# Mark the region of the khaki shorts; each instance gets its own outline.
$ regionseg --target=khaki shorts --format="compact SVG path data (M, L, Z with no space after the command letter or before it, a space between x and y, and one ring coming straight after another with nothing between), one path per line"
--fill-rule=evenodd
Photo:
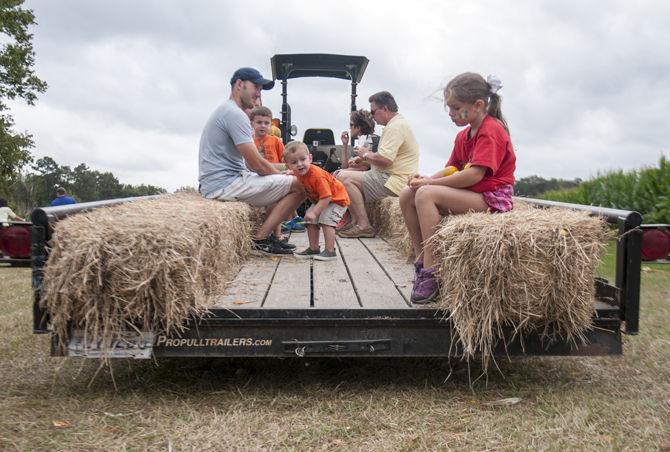
M339 222L347 210L347 206L341 206L338 204L331 202L321 213L315 222L305 221L306 224L321 224L327 226L336 227ZM312 204L307 211L308 212L314 208L315 204Z
M289 193L294 177L281 174L265 175L259 175L253 172L245 171L240 174L240 176L224 189L213 194L210 198L222 201L238 201L245 202L255 207L268 206L277 202L283 198Z
M377 170L373 169L365 172L363 179L363 193L366 203L377 201L390 196L397 197L397 195L392 191L384 186L390 176L387 174Z

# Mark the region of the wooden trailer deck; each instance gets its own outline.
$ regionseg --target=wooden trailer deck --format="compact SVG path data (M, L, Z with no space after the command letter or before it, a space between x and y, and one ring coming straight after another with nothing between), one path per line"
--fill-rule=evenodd
M293 257L253 257L245 263L224 294L211 300L209 312L204 317L187 319L185 331L171 335L132 331L113 341L113 350L105 349L106 356L143 358L158 357L215 357L358 356L449 357L459 353L453 342L452 325L436 305L414 306L409 302L415 268L394 247L381 238L367 239L342 239L337 242L338 260L327 262L297 259ZM587 344L542 338L539 333L530 333L522 337L510 329L504 331L506 339L499 342L494 355L610 355L622 353L621 327L629 334L638 333L641 235L630 232L639 229L641 218L636 212L526 199L536 205L571 208L602 216L618 227L620 239L617 244L615 281L611 283L604 278L595 278L594 327L586 333ZM136 197L65 206L38 208L32 214L31 241L34 297L33 310L33 333L52 334L52 355L100 357L99 346L86 341L86 335L73 333L67 348L58 346L58 339L49 328L49 314L42 304L43 268L48 258L48 245L56 221L83 211L133 201ZM292 235L291 240L300 249L307 247L307 234Z
M223 296L214 302L213 308L246 309L415 309L410 300L414 271L413 265L381 237L365 239L337 239L337 261L318 261L310 259L299 259L295 257L253 256L246 262ZM308 245L307 233L293 233L289 241L295 244L298 250L304 250Z

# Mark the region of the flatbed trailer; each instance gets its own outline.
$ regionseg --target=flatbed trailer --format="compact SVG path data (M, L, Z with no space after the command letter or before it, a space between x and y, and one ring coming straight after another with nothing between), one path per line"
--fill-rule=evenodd
M159 358L164 357L373 357L446 357L460 354L452 342L452 326L445 313L430 305L416 306L409 303L414 267L383 238L366 239L337 239L338 260L330 262L316 262L288 257L253 257L244 264L226 292L222 296L214 298L208 314L202 319L188 319L185 333L170 336L151 332L131 333L107 345L109 357ZM616 355L622 353L622 333L637 334L639 327L640 250L640 215L635 212L528 199L523 200L532 204L584 210L604 218L618 229L615 281L595 277L594 327L586 333L587 344L578 344L557 340L549 342L534 334L515 337L508 331L506 341L500 341L495 351L497 355ZM54 223L65 217L82 211L130 201L137 198L37 209L33 212L32 243L32 266L34 297L34 334L50 334L49 314L41 305L42 271L47 259L47 246ZM73 330L65 348L57 347L57 338L52 336L52 356L100 357L100 344L85 343L83 333ZM289 238L299 249L307 246L307 234L294 234Z

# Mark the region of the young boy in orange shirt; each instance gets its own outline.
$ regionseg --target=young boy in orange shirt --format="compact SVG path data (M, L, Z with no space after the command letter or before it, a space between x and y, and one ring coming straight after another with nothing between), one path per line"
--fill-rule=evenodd
M279 137L270 134L272 123L272 114L269 108L263 106L253 107L250 113L251 124L254 132L254 142L260 153L265 159L279 169L285 169L283 162L284 145Z
M324 261L337 259L335 248L335 228L346 211L350 201L343 184L331 174L319 167L312 164L312 157L306 145L298 141L289 142L284 151L284 160L288 167L303 185L312 204L308 209L304 217L310 247L301 252L293 252L297 258L311 258ZM323 230L325 249L321 252L319 244L319 226Z
M269 134L271 127L272 113L269 108L262 106L255 106L249 113L251 123L254 134L254 142L262 157L269 162L279 170L286 170L286 166L283 162L284 145L281 139L275 136ZM283 241L286 240L282 232L282 226L280 223L273 233L276 238ZM271 211L271 208L267 211Z

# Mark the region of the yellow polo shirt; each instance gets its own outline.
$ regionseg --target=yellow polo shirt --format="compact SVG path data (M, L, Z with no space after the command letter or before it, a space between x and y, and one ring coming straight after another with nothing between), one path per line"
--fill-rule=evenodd
M377 170L390 175L384 186L398 195L407 184L408 178L418 173L419 147L412 131L408 123L401 114L397 114L387 123L382 132L377 153L393 162L391 166L385 168L373 167Z

